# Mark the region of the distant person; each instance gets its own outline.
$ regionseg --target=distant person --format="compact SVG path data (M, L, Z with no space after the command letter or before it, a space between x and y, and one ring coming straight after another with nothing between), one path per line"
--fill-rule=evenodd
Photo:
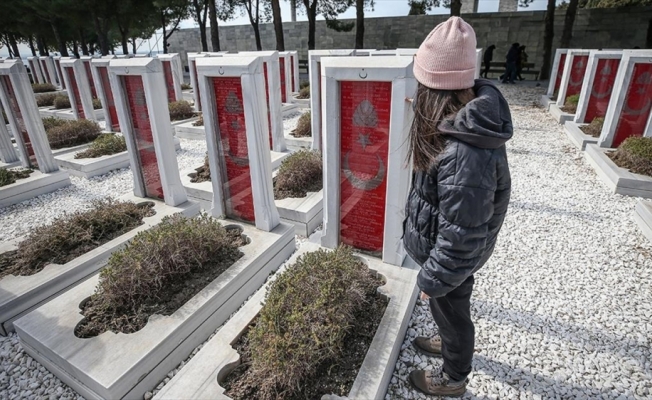
M506 70L502 77L502 83L515 83L515 80L517 72L517 64L519 57L520 47L520 43L514 43L510 48L506 56Z
M517 78L521 81L525 80L524 79L521 75L522 70L524 69L526 65L528 60L528 56L526 52L525 53L526 46L523 45L519 47L519 50L517 64Z
M493 59L493 53L496 48L496 46L492 44L485 50L484 55L484 70L481 74L484 78L488 78L488 74L490 69L490 65Z

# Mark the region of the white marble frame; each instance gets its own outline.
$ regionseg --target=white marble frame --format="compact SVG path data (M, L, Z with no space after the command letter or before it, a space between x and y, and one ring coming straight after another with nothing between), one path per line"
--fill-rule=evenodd
M586 69L585 76L580 94L580 97L575 115L574 122L578 124L585 123L586 114L597 72L597 68L600 60L605 59L613 59L622 60L623 51L613 51L591 50L589 54L588 64ZM610 96L613 95L613 90ZM588 121L589 124L592 121Z
M324 157L324 216L322 246L332 248L338 246L340 241L340 192L341 188L340 173L340 88L339 81L378 82L392 82L392 92L387 173L386 205L382 261L391 265L401 266L405 256L402 240L404 209L410 187L412 171L410 166L406 164L408 148L405 143L412 115L412 107L404 100L416 91L417 84L413 74L413 57L396 57L386 59L381 66L371 58L357 57L335 57L322 60L322 101L326 106L322 108L325 136L321 139Z
M183 75L180 54L174 53L172 54L160 54L156 57L162 60L162 62L166 62L170 63L170 67L173 79L174 89L176 101L180 101L183 100L183 95L181 87L181 84L183 80Z
M300 81L299 62L299 58L298 51L288 51L289 55L290 53L293 74L294 74L293 84L295 89L292 93L298 93L300 90Z
M555 55L553 62L552 68L550 73L548 90L547 91L547 97L552 98L554 95L555 85L557 77L562 54L566 54L569 49L557 49Z
M320 65L322 58L329 57L351 56L355 50L309 50L309 65L310 101L311 116L312 150L321 150L321 134L322 130L321 111L321 96L319 84L321 77Z
M44 77L42 73L40 64L38 58L39 57L32 56L31 57L27 57L28 63L28 65L30 68L34 82L35 83L45 83L44 81Z
M237 77L241 79L248 153L256 228L265 231L272 231L281 221L274 201L272 181L272 170L268 147L268 131L265 98L265 85L263 73L263 61L260 57L242 56L238 57L214 57L196 60L199 87L201 94L207 105L204 114L206 136L213 191L213 204L211 212L214 217L224 218L226 214L224 200L222 176L223 163L219 156L221 144L219 140L220 134L215 95L209 80L214 77Z
M71 108L76 119L80 118L77 108L75 98L76 95L65 68L72 68L79 94L80 95L82 108L86 119L93 120L97 120L92 102L92 94L89 82L83 62L78 59L71 58L67 59L62 59L60 63L63 75L71 105Z
M55 71L57 75L57 79L59 87L61 87L65 91L66 87L64 79L62 75L63 75L60 64L61 60L63 60L67 58L65 57L60 56L56 56L54 57L53 58L53 62L55 66Z
M197 79L195 65L195 60L199 58L207 57L211 56L207 53L191 53L193 52L187 53L188 66L189 68L190 81L193 91L193 96L194 106L197 111L202 111L201 105L200 98L198 98L199 89L197 85Z
M573 61L576 56L589 56L591 51L592 50L576 49L571 49L566 53L566 57L562 79L560 85L559 91L556 102L557 106L562 107L565 105L566 96L571 75L573 65ZM585 71L584 80L586 80L586 73ZM583 83L582 88L584 87L584 82ZM587 66L584 68L588 68L588 64Z
M418 50L417 48L401 48L397 49L397 56L415 56Z
M482 61L483 49L481 48L476 48L476 65L474 77L475 79L479 79L482 68Z
M81 56L79 59L83 62L82 67L86 73L86 69L85 64L88 63L89 65L89 70L92 70L92 60L96 59L101 57L85 56ZM92 83L93 87L95 83L92 76L88 76L87 72L86 75L88 82L89 88L91 88ZM109 56L105 56L101 58L107 57L111 57ZM97 93L97 88L95 90ZM92 89L91 89L91 93L92 93Z
M267 68L268 91L269 103L267 107L270 114L271 122L272 150L278 152L287 152L287 147L285 141L283 126L280 77L279 56L278 51L252 51L248 52L242 52L235 54L225 54L224 56L232 57L253 56L262 57L263 68Z
M39 56L39 61L42 71L42 73L45 79L46 83L50 83L56 86L56 74L53 74L52 66L50 64L52 59L48 56Z
M59 168L53 156L39 112L26 69L20 60L0 62L0 76L8 76L13 88L21 115L36 158L40 172L45 173L57 172ZM27 168L31 165L25 144L17 121L9 104L9 100L2 84L0 84L0 100L7 116L21 157L22 165Z
M0 162L6 164L12 164L18 162L19 160L18 156L15 150L11 141L11 137L4 121L0 121Z
M614 140L620 115L622 111L635 64L640 63L652 63L652 50L624 50L622 58L614 83L614 93L612 94L606 114L601 135L598 141L598 147L611 148ZM642 133L643 137L652 137L652 109L649 113L648 120L646 127Z
M291 103L291 96L292 92L291 88L292 82L290 69L292 66L291 60L289 52L283 51L285 52L279 52L279 78L280 76L280 58L282 57L284 60L284 72L286 85L285 95L287 100L283 103ZM281 89L281 95L282 93L282 87Z
M170 206L177 206L187 201L187 195L181 183L168 107L164 75L161 60L152 58L130 58L128 59L114 59L110 61L109 70L109 77L116 107L121 131L125 137L134 179L134 194L138 197L146 198L145 188L133 128L124 86L121 76L138 76L142 78L157 162L165 203Z
M398 51L394 50L388 49L385 49L381 50L369 50L369 56L396 56Z
M91 69L92 77L95 83L96 91L99 99L102 105L102 109L104 114L104 119L106 123L104 129L112 133L113 129L112 126L115 121L111 120L110 110L109 110L107 97L104 89L105 89L99 72L98 67L103 67L107 68L107 75L110 62L111 59L115 59L115 56L106 56L101 58L91 60ZM107 90L111 90L110 86Z

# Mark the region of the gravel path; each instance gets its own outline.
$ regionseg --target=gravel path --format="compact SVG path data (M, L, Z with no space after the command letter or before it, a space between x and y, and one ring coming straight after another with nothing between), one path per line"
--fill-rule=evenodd
M643 237L633 220L634 199L610 194L578 152L570 146L561 128L542 110L532 106L543 90L509 86L502 88L511 104L516 136L507 144L513 180L513 193L509 213L491 261L477 274L472 306L477 336L474 369L466 398L493 399L502 398L649 398L652 394L652 355L650 349L652 306L652 244ZM73 178L73 186L28 202L0 210L0 240L7 240L26 234L33 226L45 224L63 213L88 207L92 199L131 191L132 178L130 170L121 170L103 177L88 180ZM72 399L80 397L22 351L16 335L0 338L0 398L35 398ZM409 345L414 336L435 333L436 329L425 305L419 302L413 313L406 339L387 395L388 399L427 398L412 390L406 382L407 374L416 367L431 368L440 364L442 360L416 355ZM206 150L204 142L182 140L182 151L178 152L180 170L201 165Z

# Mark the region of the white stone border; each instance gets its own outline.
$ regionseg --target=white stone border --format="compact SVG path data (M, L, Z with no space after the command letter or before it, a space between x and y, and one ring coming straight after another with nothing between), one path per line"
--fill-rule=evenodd
M596 144L598 139L589 135L585 134L580 128L580 127L589 125L583 123L579 124L573 121L569 121L564 124L564 130L566 134L573 144L580 150L584 151L588 144Z
M41 65L45 64L45 69L47 73L46 75L47 77L47 81L52 84L56 86L57 86L57 76L52 58L48 56L44 57L39 57L39 59L41 63Z
M325 135L322 139L322 145L324 157L324 198L327 199L324 209L324 234L322 238L322 246L330 248L336 248L340 242L340 192L341 188L340 171L340 81L374 82L379 81L392 82L391 114L390 118L386 194L386 204L382 262L394 265L402 265L405 254L402 242L404 208L407 200L412 175L411 166L406 166L408 148L405 144L411 118L412 109L405 99L415 93L417 84L412 71L413 57L398 57L386 58L380 66L373 58L357 57L331 57L322 60L322 101L324 105L322 109ZM313 144L316 135L313 131Z
M637 204L635 210L635 214L634 218L637 223L641 229L644 235L652 242L652 202L640 200Z
M548 110L553 119L559 124L563 125L568 122L573 120L575 114L572 114L562 111L560 106L553 102L549 106Z
M28 62L28 66L30 67L31 72L34 83L40 84L45 83L45 79L40 65L38 57L33 56L31 57L27 57Z
M580 93L580 97L575 115L574 122L577 123L590 123L593 121L585 121L586 114L590 100L596 76L598 72L597 69L600 60L607 59L614 59L621 60L623 52L621 51L607 51L591 50L589 54L588 64L586 70L582 88ZM610 96L613 94L613 90Z
M66 87L61 68L60 64L60 60L67 59L67 57L57 56L53 56L53 61L55 66L55 70L57 75L57 80L60 88L61 87L65 91Z
M549 80L549 84L546 96L551 99L554 95L555 85L557 77L559 70L559 66L561 59L562 54L566 55L569 49L557 49L555 55Z
M8 125L5 124L4 121L0 121L0 162L7 164L13 164L18 162L19 158L14 147L12 143L11 136L8 129ZM0 102L1 105L1 99Z
M479 79L482 68L482 63L483 49L481 48L477 48L476 51L476 68L474 76L475 79Z
M98 68L102 67L106 68L108 75L110 60L115 58L115 56L108 56L97 59L91 59L91 68L92 77L95 83L95 86L98 97L102 105L102 110L95 110L98 111L102 111L106 123L104 129L110 132L113 132L113 124L118 122L116 121L112 121L108 104L106 90L111 90L111 87L105 88Z
M31 175L27 178L17 180L15 183L0 187L0 208L2 208L28 200L46 193L50 193L62 188L69 186L71 183L68 172L59 170L47 173L43 173L39 171L33 171Z
M73 331L83 317L79 311L79 305L94 293L99 279L98 274L92 277L18 320L14 324L24 350L86 399L142 398L145 392L153 388L166 374L183 360L237 309L253 293L264 283L270 273L279 267L296 250L293 228L282 223L270 232L266 232L229 220L223 220L224 225L242 227L243 233L251 240L249 244L240 248L244 255L230 267L170 316L153 315L144 328L134 334L118 334L106 332L94 338L80 339L74 336Z
M362 255L357 256L371 269L385 278L386 283L378 288L378 292L390 300L347 398L352 399L384 399L401 347L416 300L418 289L416 283L418 268L410 259L406 260L406 266L400 267L386 264L376 259ZM232 346L246 331L251 322L259 314L268 289L279 272L246 303L188 363L162 389L155 398L160 400L165 399L200 399L213 398L228 399L219 383L224 378L239 365L240 359L238 353ZM317 251L320 246L306 241L282 268L284 270L296 261L298 257L310 251ZM325 399L334 398L325 393Z
M308 237L319 228L323 221L323 189L316 192L308 192L306 196L301 198L287 198L280 200L274 200L280 216L281 221L293 225L295 229L295 233L300 236Z
M181 88L181 84L183 81L183 73L180 55L174 52L173 54L161 54L157 55L157 58L161 59L162 62L166 62L170 64L171 73L172 73L176 101L180 101L183 100L183 93Z
M291 71L292 65L289 52L279 52L279 77L281 76L280 65L280 58L284 58L284 67L285 83L286 81L285 88L285 95L286 101L283 103L291 103L292 86ZM281 88L281 94L283 94L282 87Z
M292 69L294 77L293 81L294 89L293 93L298 93L300 90L300 79L299 62L299 58L298 51L289 51L288 53L290 54L291 60Z
M68 59L62 59L60 63L64 77L72 109L75 119L80 119L75 101L76 95L66 70L68 68L72 68L81 101L82 108L86 119L93 120L97 120L92 103L92 94L89 82L89 77L87 77L86 71L82 61L77 59L70 58Z
M175 136L179 138L191 140L206 140L206 134L204 126L196 126L192 125L198 120L196 118L192 121L188 121L175 125L174 124L175 132Z
M197 111L201 111L202 109L201 105L200 98L198 98L199 89L197 85L197 81L195 61L196 59L210 56L206 53L187 53L188 67L189 67L190 83L192 87L192 94L193 98L194 106Z
M562 107L565 105L566 96L571 77L572 72L573 68L573 61L576 56L589 56L592 50L576 49L569 49L566 54L566 60L563 73L558 96L556 102L557 106ZM585 75L584 75L582 88L580 90L580 94L586 80L586 70L588 64L585 68Z
M606 149L594 144L588 144L585 149L585 157L605 184L616 194L646 198L652 198L652 177L632 173L625 169L619 167L605 154L615 149Z
M599 146L605 148L611 148L615 137L620 115L623 109L635 64L641 63L652 64L652 50L625 50L615 79L614 86L615 95L612 94L607 111L601 135L598 141ZM652 137L652 111L649 111L648 123L642 135L645 137ZM621 88L617 92L616 88Z

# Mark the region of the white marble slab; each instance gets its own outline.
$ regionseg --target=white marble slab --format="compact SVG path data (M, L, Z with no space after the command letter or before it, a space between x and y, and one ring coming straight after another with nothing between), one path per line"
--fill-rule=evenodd
M640 200L636 205L635 214L634 218L646 237L652 242L652 202Z
M585 156L587 160L595 170L597 174L607 185L614 193L624 195L647 198L652 198L652 177L632 173L626 169L618 167L605 153L613 151L615 149L607 149L599 147L597 144L588 144L585 149Z
M574 120L575 114L570 114L562 111L560 107L556 103L551 103L548 110L550 114L559 124L564 125L566 122Z
M71 184L68 172L59 170L45 174L36 170L27 178L18 180L14 183L9 185L0 187L0 208L20 203L46 193L50 193L67 186Z
M567 121L564 125L564 130L566 134L573 144L583 152L588 144L594 144L598 142L598 138L585 134L580 128L580 127L589 125L584 123L578 123L571 121Z

